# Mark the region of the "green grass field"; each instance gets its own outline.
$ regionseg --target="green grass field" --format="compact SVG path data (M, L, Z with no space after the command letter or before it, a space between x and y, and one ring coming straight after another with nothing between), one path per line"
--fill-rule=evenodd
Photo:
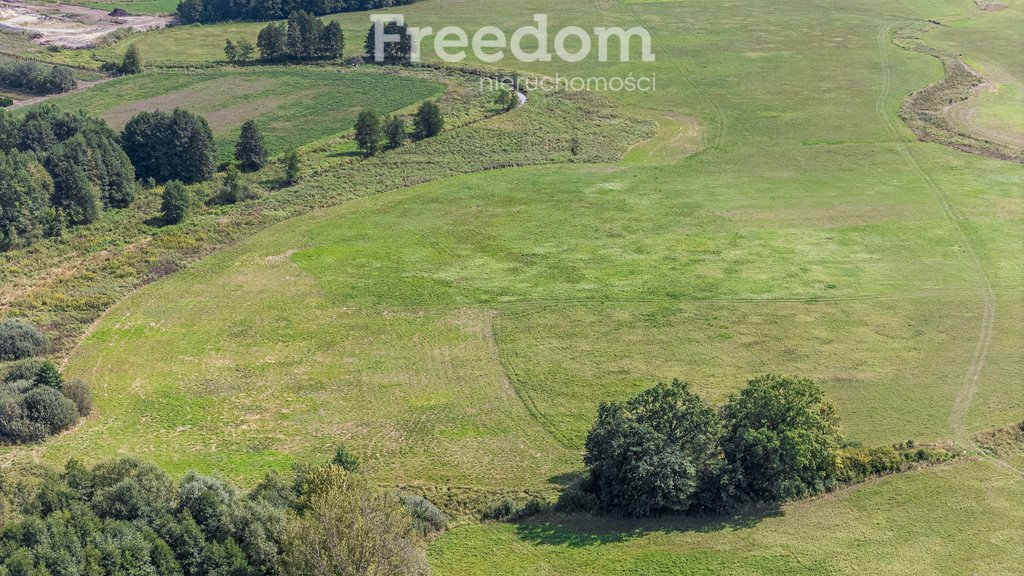
M951 23L925 40L956 50L979 69L985 61L1018 78L1019 57L999 42L1019 33L1024 5L1014 1L1005 11L977 12L974 2L849 0L824 4L757 2L498 3L431 0L401 9L419 25L520 25L536 12L550 13L553 27L642 24L652 30L658 61L650 64L544 63L519 65L526 72L577 74L658 74L656 93L609 94L620 107L659 124L658 135L632 148L622 161L576 162L463 175L362 198L283 222L129 296L104 317L70 358L67 371L94 384L98 413L76 429L20 455L60 463L71 455L91 461L119 454L141 455L181 473L190 468L217 470L244 483L296 461L325 460L340 442L356 450L373 480L450 492L528 490L550 495L581 469L582 441L600 401L625 398L660 380L687 379L712 400L721 401L755 373L791 371L818 380L839 407L845 435L872 445L910 439L969 441L971 434L1022 419L1024 354L1024 167L917 141L897 116L904 97L943 76L938 60L891 44L895 26L928 18ZM457 527L431 546L437 574L853 574L1012 574L1020 569L1024 480L985 461L969 461L881 480L751 518L640 523L583 518ZM151 62L204 64L219 60L224 38L255 31L255 24L161 30L138 40ZM455 131L442 155L468 154L480 133ZM323 173L307 185L346 189L348 174ZM537 146L570 138L572 124L530 141ZM413 154L381 168L438 161ZM1020 123L1024 113L1006 105L999 112ZM340 16L352 30L365 15Z
M184 71L156 71L106 82L89 90L51 100L69 110L81 109L104 118L113 128L120 130L131 117L143 110L170 110L178 106L200 114L208 120L216 140L219 160L230 159L242 122L254 118L264 133L269 151L273 154L349 131L360 111L367 108L383 114L398 110L443 93L443 86L437 83L399 75L351 71L333 67L286 66Z

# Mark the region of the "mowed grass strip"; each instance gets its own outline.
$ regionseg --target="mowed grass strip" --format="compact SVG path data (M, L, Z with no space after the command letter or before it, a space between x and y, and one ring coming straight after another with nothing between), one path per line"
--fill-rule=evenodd
M117 131L138 112L181 107L205 116L214 133L219 161L231 158L241 123L254 118L264 133L269 150L273 154L349 131L361 109L371 109L380 114L385 114L443 94L444 86L436 82L401 75L351 71L336 67L273 66L208 70L158 70L105 83L88 90L54 99L55 103L68 110L81 109L105 119Z
M968 462L879 479L826 497L785 506L780 511L732 518L635 521L584 516L534 521L517 525L493 523L462 527L449 532L431 546L430 559L434 574L466 576L495 574L495 566L509 576L640 575L664 576L722 574L752 576L811 576L877 574L916 576L947 576L980 574L1006 576L1017 574L1024 559L1024 513L1018 503L1024 498L1024 484L988 462Z

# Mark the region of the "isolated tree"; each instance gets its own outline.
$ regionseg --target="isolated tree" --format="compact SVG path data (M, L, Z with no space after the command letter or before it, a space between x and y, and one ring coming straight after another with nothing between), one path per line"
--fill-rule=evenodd
M432 137L438 134L443 130L444 120L440 107L435 101L427 101L422 103L414 117L414 136L418 139L422 139Z
M229 62L235 62L238 58L238 52L235 43L230 39L226 39L224 51L226 58Z
M278 61L287 57L288 53L288 46L286 34L286 29L284 23L271 23L262 29L257 36L257 44L262 60L269 61Z
M660 384L623 403L613 402L600 405L597 421L587 437L584 461L588 468L587 489L596 496L599 507L606 511L642 516L665 512L683 512L693 507L702 471L719 456L718 445L720 422L719 415L690 390L688 384L676 380L670 385Z
M235 44L236 56L237 61L242 62L247 62L251 60L252 56L255 51L255 47L252 42L245 38L242 38Z
M285 176L284 181L286 185L291 186L299 182L300 163L300 159L296 150L292 149L286 152L284 157L285 163Z
M166 224L176 224L182 222L186 217L190 208L190 200L188 192L184 184L181 181L175 180L167 182L164 188L161 205L161 212L163 219Z
M383 52L379 57L376 51L376 22L371 26L364 45L368 60L372 62L393 64L405 62L409 60L412 48L411 38L406 25L400 25L394 22L384 24L383 31L385 35L398 35L399 41L395 42L384 42L383 47Z
M255 171L261 169L266 163L268 155L265 145L263 136L255 121L251 119L242 124L240 136L235 148L235 158L240 164L242 171Z
M358 117L355 126L355 138L358 148L364 152L367 156L377 154L381 149L383 138L383 133L379 116L375 113L369 110L363 110Z
M132 44L128 48L124 55L119 71L123 74L127 74L129 75L141 73L143 70L143 60L139 49L136 44Z
M756 502L781 501L819 492L833 479L836 472L840 441L838 416L833 406L824 400L822 389L811 380L777 375L766 375L751 380L746 387L723 407L725 430L722 444L726 460L738 473L737 490L749 500Z
M401 117L395 116L390 116L385 122L383 127L384 135L387 140L387 147L393 149L402 146L406 141L408 137L407 135L405 122Z

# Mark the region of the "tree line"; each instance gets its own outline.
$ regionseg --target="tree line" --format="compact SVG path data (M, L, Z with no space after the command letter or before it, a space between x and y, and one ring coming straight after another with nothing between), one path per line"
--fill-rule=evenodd
M343 12L364 11L410 4L417 0L182 0L177 6L178 19L184 23L209 23L233 20L240 21L263 21L283 19L293 12L300 10L317 15L322 15Z
M946 461L953 456L942 448L915 447L912 440L898 445L865 449L840 437L838 413L815 382L803 378L774 375L757 376L718 410L707 404L685 383L660 384L627 401L603 403L586 442L584 478L562 496L562 508L638 516L671 513L727 513L745 505L775 503L825 492L869 476L902 471L914 465Z
M104 208L124 208L132 201L135 190L135 172L131 162L119 145L116 134L102 121L80 113L65 113L48 103L30 110L19 118L0 109L0 238L0 250L25 246L41 238L58 235L69 226L93 222Z
M177 483L156 465L132 458L113 459L90 467L71 459L61 471L44 469L27 478L0 470L0 576L29 575L304 576L315 574L375 574L381 576L411 576L429 573L423 543L428 534L445 528L447 518L423 497L380 490L354 470L351 461L337 458L321 466L297 466L289 475L271 473L247 493L220 477L189 471Z
M60 65L44 66L32 60L19 61L3 59L0 63L0 85L20 91L46 95L63 93L73 90L78 86L69 68Z
M299 61L325 59L337 59L342 57L344 46L344 35L340 24L335 20L325 25L320 18L301 9L290 13L286 23L270 23L259 32L256 43L262 60L273 62L287 60ZM226 56L231 60L231 49L235 51L236 61L240 55L237 46L248 42L243 39L237 45L227 42L225 49Z

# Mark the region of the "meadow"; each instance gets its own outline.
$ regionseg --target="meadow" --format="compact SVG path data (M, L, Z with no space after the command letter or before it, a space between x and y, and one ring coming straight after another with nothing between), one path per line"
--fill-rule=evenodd
M274 154L350 131L360 111L370 108L379 114L387 114L443 94L443 86L435 82L401 75L351 71L336 67L270 66L187 71L169 70L155 71L105 82L89 90L53 99L54 103L68 110L83 110L106 120L113 129L120 130L137 112L170 109L181 107L204 116L209 123L216 141L218 160L223 161L232 158L241 123L254 118L264 134L269 152Z
M67 371L94 384L98 414L77 429L32 450L10 451L7 457L60 463L72 456L92 461L128 452L151 459L179 475L192 467L251 484L267 470L323 459L341 443L356 451L373 480L429 493L464 522L430 546L437 574L591 574L790 573L1013 574L1021 563L1021 459L1008 456L1009 469L978 459L881 479L825 497L725 519L669 519L657 522L551 517L510 524L469 522L473 506L511 491L551 497L582 470L581 445L600 402L628 397L660 380L686 379L713 401L722 401L753 375L774 370L819 380L843 417L843 434L866 444L954 441L969 449L975 433L1022 420L1024 352L1024 167L918 141L897 115L905 96L943 77L939 60L892 44L893 29L910 22L947 21L923 40L959 52L972 67L1020 79L1019 58L1004 46L1019 31L1024 4L983 12L972 2L850 0L839 4L680 2L577 3L429 1L401 9L419 25L523 23L535 12L549 12L555 25L641 24L653 31L657 63L517 63L525 73L658 74L657 92L609 94L609 106L532 94L524 109L448 132L442 142L361 163L326 160L293 195L278 195L259 208L287 211L291 201L329 208L282 221L131 295L109 310L68 358ZM153 64L210 66L220 59L224 38L256 33L256 24L160 30L135 39ZM978 113L1024 121L1018 107L982 103ZM365 15L341 15L357 52ZM97 58L116 58L123 45L98 50ZM166 242L189 240L187 227Z

